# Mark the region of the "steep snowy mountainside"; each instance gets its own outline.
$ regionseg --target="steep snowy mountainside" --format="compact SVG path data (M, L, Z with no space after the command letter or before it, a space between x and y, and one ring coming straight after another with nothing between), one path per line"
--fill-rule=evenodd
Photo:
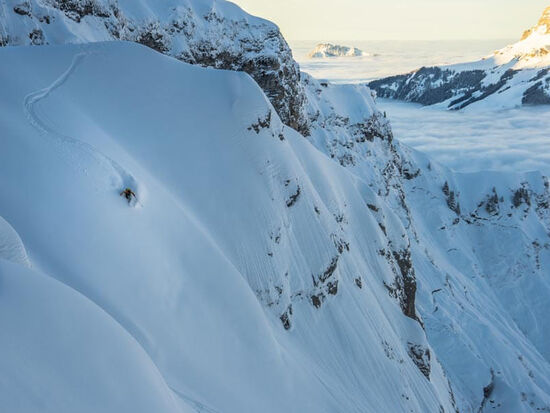
M341 57L354 57L363 56L364 54L360 49L353 47L332 44L330 43L320 43L307 55L311 58L318 58Z
M525 32L521 40L498 51L480 61L462 64L434 67L424 67L414 72L373 81L368 84L382 97L397 99L429 105L437 104L450 109L462 109L466 107L488 107L500 109L528 105L550 104L550 26L548 18L550 11L550 6L544 12L538 24Z
M19 264L2 265L2 277L27 280L28 288L13 280L14 297L35 294L58 303L49 311L25 298L30 315L17 313L10 300L0 331L10 331L10 351L1 355L3 364L27 355L25 329L12 327L40 313L57 320L59 313L69 312L94 321L105 344L111 343L133 360L138 371L120 387L143 394L145 410L172 411L174 398L182 408L199 411L336 412L453 410L453 391L414 311L414 293L402 288L413 281L394 258L407 248L406 233L400 221L366 184L320 153L308 141L283 124L261 90L246 74L192 67L133 43L96 43L91 45L2 49L0 75L5 81L0 119L4 138L0 156L1 216L17 234L27 252L34 272ZM2 382L0 399L9 401L16 411L47 404L54 411L66 411L64 383L75 370L60 371L63 380L53 380L47 363L40 372L42 391L19 406L18 401L33 391L25 382ZM115 397L120 376L104 360L104 347L99 347L89 374L114 378L106 384L91 379L88 387L105 401L101 411L121 411ZM44 325L27 324L31 335L45 334L51 344L49 353L31 352L57 364L66 360L76 369L82 366L63 353L67 331L76 321L62 317L44 333ZM387 229L400 236L390 244L367 203L377 204ZM76 397L73 410L94 410L89 399ZM406 317L400 302L413 302L413 311ZM89 338L77 328L75 346ZM148 390L140 390L146 383L157 383Z
M81 311L98 326L98 335L135 359L122 358L139 369L127 383L104 361L106 350L83 347L97 363L85 367L93 377L88 385L106 403L102 411L120 411L116 395L137 390L144 397L143 408L154 404L196 411L303 411L336 412L492 410L530 412L550 406L550 368L547 353L549 234L548 185L540 175L456 175L393 141L387 120L378 113L370 90L363 86L335 86L308 79L305 88L319 102L309 141L284 125L256 84L245 74L192 67L132 43L97 43L92 45L2 49L0 75L5 82L0 119L5 138L0 158L0 184L5 195L0 201L3 243L26 251L30 260L2 266L2 277L27 279L28 288L14 283L11 291L34 313L55 319L56 330L45 332L33 323L26 331L13 327L19 322L29 325L10 300L0 331L9 332L10 351L0 353L11 372L18 366L9 362L30 353L63 364L66 332L75 322L55 314ZM33 389L9 380L0 387L0 399L9 401L16 411L47 404L54 412L66 409L64 384L76 371L59 372L53 381L48 363L39 371L44 392L25 398ZM44 335L52 343L48 354L24 346L27 334ZM59 305L47 311L22 296L33 292ZM94 409L86 397L71 401L77 410ZM106 386L97 377L119 377ZM74 341L90 341L85 330Z
M83 310L107 339L127 348L138 371L117 393L120 372L110 372L101 346L91 359L100 361L83 367L94 377L91 386L111 411L120 411L116 395L141 391L144 407L164 404L169 412L175 399L182 411L365 412L393 411L532 412L550 409L549 323L550 197L547 179L539 174L455 174L393 140L390 122L377 108L372 90L363 85L335 85L301 74L276 26L248 16L235 6L218 1L195 0L160 9L158 2L34 0L2 3L2 34L10 45L31 44L33 29L40 30L49 44L126 39L194 64L247 71L267 94L267 98L247 75L193 67L128 42L0 49L2 91L0 119L4 141L0 157L0 259L12 261L1 274L24 274L30 289L59 303L50 313L37 306L28 309L59 321L48 340L61 340L74 321L58 318L58 313ZM0 400L41 402L66 391L45 363L41 371L45 392L28 399L30 389L9 380L1 389ZM7 361L26 351L24 330L0 327L12 336ZM63 411L66 402L60 397L49 402L54 411ZM34 279L50 276L58 281L45 288ZM116 378L111 388L97 379L102 375ZM19 314L12 301L5 324ZM48 358L67 360L54 346ZM74 340L89 341L85 331Z
M304 81L309 101L319 103L309 115L313 119L310 140L320 150L345 167L367 185L379 197L367 204L391 246L403 236L387 223L397 217L406 232L406 248L395 257L399 267L414 279L416 313L425 326L430 344L446 370L453 387L458 410L463 411L529 411L548 407L548 327L544 314L550 303L550 281L545 263L550 259L549 183L547 178L537 173L523 175L496 173L456 174L394 140L388 120L378 111L369 88L359 85L334 85L305 76ZM410 309L409 300L400 300L405 313ZM392 211L392 219L385 211L387 207ZM526 362L526 353L532 361Z
M291 51L276 25L263 19L250 16L233 3L216 0L169 0L160 2L155 0L4 0L0 5L0 46L78 43L113 40L126 40L140 43L185 62L224 69L245 71L251 75L264 91L285 123L303 133L307 133L307 121L304 117L303 93L300 84L300 72L297 63L293 60Z
M521 390L527 376L538 389L548 388L546 371L549 359L547 327L541 327L550 292L547 264L549 258L548 179L537 174L520 176L493 173L449 174L418 154L413 154L419 164L427 166L418 177L406 182L407 203L410 207L415 233L419 240L412 252L419 287L417 302L424 319L429 340L436 350L453 383L473 399L480 397L476 390L483 383L495 383L491 396L478 399L490 412L494 406L505 412L543 409L548 407L548 389L540 400L529 391ZM525 362L526 352L536 362ZM478 372L474 379L472 371Z

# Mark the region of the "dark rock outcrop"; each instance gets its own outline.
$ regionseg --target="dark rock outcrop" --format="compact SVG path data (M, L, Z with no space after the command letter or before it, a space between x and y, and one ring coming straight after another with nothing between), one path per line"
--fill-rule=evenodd
M423 375L430 381L431 365L431 354L429 349L423 346L409 342L408 345L408 352L409 356L418 368Z

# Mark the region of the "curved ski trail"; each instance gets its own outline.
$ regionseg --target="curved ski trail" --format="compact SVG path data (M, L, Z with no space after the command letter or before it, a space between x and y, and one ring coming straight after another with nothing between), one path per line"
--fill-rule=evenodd
M103 165L112 170L114 174L112 184L119 191L123 191L127 188L131 189L136 195L136 199L133 206L137 206L141 191L138 183L131 173L130 173L114 160L100 151L96 148L88 143L67 135L58 132L49 126L41 119L36 110L36 104L45 99L53 92L65 83L89 53L79 53L74 56L69 68L63 73L49 86L31 93L26 96L23 103L26 116L32 126L42 134L48 137L58 144L61 150L65 152L67 156L74 156L74 152L69 150L69 145L88 156L94 162L98 164ZM81 156L74 160L76 163L82 160Z
M198 413L220 413L214 409L209 407L202 403L192 398L177 390L173 386L169 386L170 389L188 405L192 408Z

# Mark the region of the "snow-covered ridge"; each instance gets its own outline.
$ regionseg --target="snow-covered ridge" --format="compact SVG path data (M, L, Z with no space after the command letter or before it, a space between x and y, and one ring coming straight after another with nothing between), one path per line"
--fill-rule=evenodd
M318 58L341 57L356 57L363 56L366 54L358 48L333 44L329 43L321 43L316 46L309 54L309 58Z
M308 127L304 114L303 92L300 85L300 72L297 63L293 60L291 51L276 25L265 20L248 15L233 3L214 0L167 0L161 2L154 0L7 0L0 3L0 46L37 45L79 43L114 40L126 40L140 43L185 62L229 70L241 70L250 74L263 89L285 123L306 134Z
M169 0L161 4L153 0L47 0L7 0L1 4L0 35L0 45L37 45L79 43L113 40L124 40L137 42L185 62L222 69L244 71L252 76L268 97L284 123L305 135L309 135L314 123L320 120L318 116L310 116L317 106L316 95L307 92L304 88L307 83L307 76L302 75L289 47L277 27L273 23L249 15L232 3L216 0ZM335 116L325 111L328 117Z
M533 27L525 31L521 39L522 40L526 39L535 33L544 34L550 34L550 7L547 7L544 11L542 15L537 24Z
M460 109L470 106L477 107L485 105L499 109L527 105L550 104L550 27L549 22L550 8L547 8L537 25L526 31L520 41L506 47L477 62L437 67L424 67L414 72L378 80L369 83L379 96L420 103L427 105L439 104L450 109Z

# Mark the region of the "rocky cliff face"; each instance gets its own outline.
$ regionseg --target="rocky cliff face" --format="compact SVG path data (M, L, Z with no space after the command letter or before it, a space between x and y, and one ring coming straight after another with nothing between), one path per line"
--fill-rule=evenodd
M477 106L485 104L500 108L514 107L522 105L531 105L550 104L550 77L547 70L550 65L550 8L546 8L538 24L524 33L520 41L497 51L481 61L440 67L424 67L411 73L386 78L370 82L369 86L375 90L380 97L389 98L430 105L438 104L449 109L458 110L472 105Z

